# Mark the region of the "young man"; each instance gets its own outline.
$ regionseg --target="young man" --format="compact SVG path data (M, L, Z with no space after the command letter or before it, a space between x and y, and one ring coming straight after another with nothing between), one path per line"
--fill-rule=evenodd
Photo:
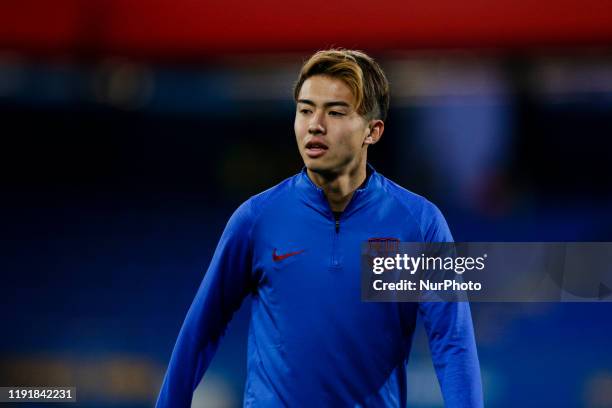
M360 301L360 244L373 237L390 237L413 242L449 242L452 238L443 216L433 204L386 179L367 164L367 148L381 139L389 103L388 81L378 64L362 52L346 50L329 50L315 53L303 66L294 90L297 107L294 127L299 150L305 164L304 171L243 203L230 219L180 332L157 403L157 407L189 407L193 393L210 362L227 324L246 296L253 296L248 344L247 380L244 398L244 407L405 407L407 394L406 367L417 315L421 315L428 336L434 364L446 407L482 407L480 372L468 303L368 303Z

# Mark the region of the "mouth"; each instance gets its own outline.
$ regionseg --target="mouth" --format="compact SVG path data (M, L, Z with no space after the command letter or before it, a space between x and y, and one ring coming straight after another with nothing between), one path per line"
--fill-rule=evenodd
M309 141L305 146L306 154L311 158L316 158L321 156L325 154L328 149L328 146L321 142L317 141Z

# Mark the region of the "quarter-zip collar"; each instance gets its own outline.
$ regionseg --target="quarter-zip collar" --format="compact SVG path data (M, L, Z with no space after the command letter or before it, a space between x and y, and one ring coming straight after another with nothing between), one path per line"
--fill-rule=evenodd
M302 201L307 205L330 219L334 219L333 213L323 190L312 181L308 176L305 166L299 175L297 175L296 186ZM355 190L351 199L344 211L342 215L343 219L349 216L354 212L365 205L371 200L381 183L380 176L368 162L368 171L369 175L362 187Z

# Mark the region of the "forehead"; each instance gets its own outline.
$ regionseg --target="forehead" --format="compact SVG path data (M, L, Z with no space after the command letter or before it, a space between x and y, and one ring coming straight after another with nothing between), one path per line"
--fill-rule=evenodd
M351 90L345 82L340 79L331 77L326 75L315 75L304 81L300 90L298 99L305 99L310 100L316 103L322 103L330 101L343 101L353 106L354 100L354 96Z

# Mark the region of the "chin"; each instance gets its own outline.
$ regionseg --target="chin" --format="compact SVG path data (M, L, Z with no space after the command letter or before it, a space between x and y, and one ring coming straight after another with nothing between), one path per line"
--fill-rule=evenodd
M314 173L316 173L326 178L334 177L337 173L332 166L326 166L320 163L310 163L306 162L305 165L308 170Z
M325 166L325 164L320 161L316 159L306 158L304 161L305 167L309 170L316 172L323 172L328 171L330 170L329 166Z

